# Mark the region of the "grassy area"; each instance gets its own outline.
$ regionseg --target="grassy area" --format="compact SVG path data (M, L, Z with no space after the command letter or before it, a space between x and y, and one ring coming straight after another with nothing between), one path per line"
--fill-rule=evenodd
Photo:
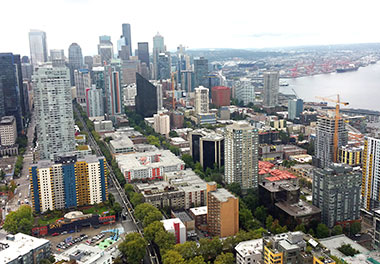
M63 217L63 215L61 216L51 216L53 217L42 216L38 218L38 225L40 226L44 226L49 225L54 223L59 219Z
M98 204L100 205L96 205L90 208L85 208L87 209L82 210L84 214L97 214L101 216L109 215L113 215L114 213L114 212L110 207L110 206L102 204ZM108 213L104 214L103 213L108 211Z

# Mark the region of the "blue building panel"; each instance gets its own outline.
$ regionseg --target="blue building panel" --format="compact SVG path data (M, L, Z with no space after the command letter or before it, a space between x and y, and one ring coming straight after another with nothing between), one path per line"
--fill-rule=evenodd
M76 183L75 168L73 163L71 164L63 165L62 168L63 176L64 188L65 204L65 208L77 207Z
M106 185L105 168L105 163L103 158L101 159L99 159L100 165L101 181L102 200L102 201L106 201L107 199L106 189Z
M31 168L32 176L31 174L32 180L32 184L34 203L34 210L38 213L40 213L40 201L39 190L38 175L37 170L37 166L32 166Z

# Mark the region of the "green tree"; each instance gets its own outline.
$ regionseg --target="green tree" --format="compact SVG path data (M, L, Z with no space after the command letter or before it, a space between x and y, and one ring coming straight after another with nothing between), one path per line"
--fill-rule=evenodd
M245 229L245 230L249 230L250 224L253 220L253 216L251 211L250 210L246 208L243 208L239 210L239 225Z
M155 210L147 213L143 220L143 225L144 227L147 226L152 223L156 221L158 221L162 220L163 217L161 212L157 210Z
M143 203L143 198L144 198L143 194L134 192L133 191L130 195L130 201L134 207L135 207L140 204Z
M359 222L355 222L351 224L350 227L350 233L351 235L355 235L359 233L361 230L361 223Z
M129 198L130 196L130 195L133 191L134 193L134 189L132 184L125 184L124 188L125 192L126 193Z
M228 184L226 187L228 190L238 196L241 196L242 194L241 188L239 183L230 183L232 184Z
M298 141L303 141L304 140L304 136L301 132L298 136Z
M201 162L196 162L195 165L195 170L203 171L203 168L201 164L199 163Z
M187 261L187 264L205 264L205 262L202 256L197 256Z
M219 238L218 237L214 237L214 238L210 240L210 239L203 238L199 240L199 245L200 243L199 250L199 254L206 260L215 259L217 255L219 255L222 251L223 246Z
M195 257L199 254L198 249L196 242L192 241L188 241L182 244L178 244L174 246L174 250L178 251L185 260L189 260L194 258ZM202 261L204 261L203 258Z
M274 219L273 218L271 215L268 215L266 219L265 224L266 228L270 228L272 225Z
M325 238L329 236L329 230L327 226L325 224L321 223L320 224L319 223L317 227L316 234L317 238Z
M155 211L160 211L157 208L150 204L146 203L139 204L141 205L136 206L135 211L135 216L139 221L143 221L145 216L150 212Z
M115 200L115 198L112 193L109 193L108 196L108 201L111 206L114 204Z
M176 242L174 234L168 232L164 230L159 230L155 235L155 237L154 242L159 246L161 254L163 254L168 250L172 249L174 246Z
M163 223L162 223L159 221L155 221L144 228L144 237L149 241L154 241L155 237L155 236L159 231L164 230L164 228Z
M343 233L343 229L341 225L335 225L332 230L331 233L331 235L336 236L334 235L339 235Z
M147 242L137 233L128 233L130 234L126 235L125 240L120 244L118 248L120 251L124 259L126 259L128 263L135 264L140 264L142 259L144 258L146 251Z
M176 131L172 130L169 132L169 137L178 137L178 135Z
M121 206L118 202L114 202L113 206L112 207L112 208L115 212L116 216L119 216L120 215L122 211L122 207Z
M344 244L342 245L338 248L337 249L345 255L348 256L353 256L361 252L355 249L349 244Z
M302 223L300 224L295 227L295 231L300 231L306 234L306 229L304 224Z
M159 148L160 146L160 141L158 137L151 135L150 134L147 138L148 145L149 144L154 145Z
M26 234L30 234L33 226L33 220L32 210L30 206L26 205L21 205L18 210L10 212L6 217L4 222L3 229L13 234L20 232Z
M187 168L190 168L195 169L195 164L194 164L192 156L188 154L183 154L181 158L182 158L182 159L185 163Z
M234 256L232 253L223 253L219 255L215 258L214 264L233 264L235 263Z
M315 233L313 229L311 228L310 228L307 233L312 236L315 236Z
M162 260L163 264L185 264L185 262L182 256L177 251L173 250L169 250L163 255Z
M267 212L265 207L263 206L259 206L261 207L257 207L254 213L255 218L259 220L261 223L265 223L266 218L267 216Z

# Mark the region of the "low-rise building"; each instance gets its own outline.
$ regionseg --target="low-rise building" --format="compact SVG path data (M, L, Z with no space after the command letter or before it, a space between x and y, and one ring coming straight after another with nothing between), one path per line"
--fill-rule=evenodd
M239 243L235 248L236 252L236 264L250 264L261 263L262 259L263 241L263 239L256 239L254 240L244 241Z
M290 156L299 155L307 154L307 150L294 145L285 145L283 149L284 155L284 159L290 159Z
M197 122L199 125L210 124L216 124L216 114L214 113L201 113L197 114Z
M5 116L1 118L0 123L0 145L3 146L11 146L16 144L17 136L17 132L16 121L14 116Z
M190 146L190 145L189 141L186 140L181 137L172 137L174 138L170 138L170 144L179 148L189 148Z
M55 258L59 261L74 261L78 264L109 264L113 263L112 256L109 251L104 250L96 246L92 246L84 244L79 244L71 247L61 254Z
M172 211L171 214L172 214L172 218L176 218L180 219L185 226L187 232L193 230L195 230L195 221L187 212L183 210L178 210L180 211Z
M171 151L167 150L158 150L156 151L140 153L135 153L127 155L120 155L116 157L116 161L121 172L128 182L131 182L132 180L155 179L162 179L164 174L164 173L176 171L184 170L185 164L181 159L174 155Z
M134 145L132 141L132 140L127 137L123 136L125 137L120 137L116 139L110 141L109 145L111 150L112 154L116 155L117 154L123 154L130 153L134 152Z
M49 240L38 238L21 233L18 233L14 235L7 235L5 239L0 240L0 263L23 264L39 264L42 259L48 258L51 254L51 244Z
M96 132L107 132L114 131L113 125L111 120L105 120L101 121L94 121L94 128Z
M194 220L195 221L195 225L198 229L202 229L202 230L206 227L207 223L207 206L202 206L200 207L190 208L190 214Z
M168 219L160 221L163 223L163 224L166 231L174 234L175 235L176 243L177 244L182 244L186 242L186 228L185 226L179 218L171 218L173 219Z

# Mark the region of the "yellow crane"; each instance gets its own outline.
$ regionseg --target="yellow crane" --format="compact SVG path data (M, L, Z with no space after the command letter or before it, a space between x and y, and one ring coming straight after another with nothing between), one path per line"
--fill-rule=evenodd
M346 106L350 104L347 102L342 102L341 103L339 94L337 94L335 99L324 97L322 97L316 96L316 98L324 101L331 102L336 104L335 113L334 141L333 158L333 162L337 162L338 154L338 132L339 120L341 119L340 112L340 105L342 105Z

